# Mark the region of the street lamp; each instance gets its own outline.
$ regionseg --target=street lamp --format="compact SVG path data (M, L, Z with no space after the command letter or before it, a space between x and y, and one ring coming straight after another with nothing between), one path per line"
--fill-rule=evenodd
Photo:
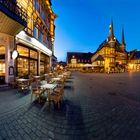
M18 56L18 52L19 51L15 50L12 52L12 56L14 67L13 66L14 76L14 82L15 80L15 75L16 77L15 72L15 60Z
M17 58L18 54L17 50L14 50L12 53L12 59L15 60Z

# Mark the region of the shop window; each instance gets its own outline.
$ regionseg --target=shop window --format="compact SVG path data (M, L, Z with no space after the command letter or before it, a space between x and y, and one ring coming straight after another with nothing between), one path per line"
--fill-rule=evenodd
M0 55L6 54L5 53L5 47L4 46L0 46Z
M4 60L0 60L0 76L4 76L5 74L5 64Z
M30 60L30 74L33 75L37 75L37 61L35 60Z
M40 73L43 74L45 73L45 63L44 62L40 62Z
M29 60L25 58L18 58L17 61L17 65L18 77L28 77L29 61Z
M37 52L32 50L30 50L30 58L37 59Z
M20 56L30 57L29 56L29 49L21 46L17 45L17 50Z
M40 59L41 61L45 61L45 55L43 54L41 54Z

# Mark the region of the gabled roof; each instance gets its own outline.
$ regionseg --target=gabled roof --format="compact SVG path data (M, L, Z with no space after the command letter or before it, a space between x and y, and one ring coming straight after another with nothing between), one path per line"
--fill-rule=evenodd
M103 48L105 46L106 46L110 47L107 41L108 40L104 40L99 46L97 50L95 51L97 52Z
M97 61L104 61L104 58L100 55L94 60Z
M109 42L106 40L104 40L99 46L97 50L95 51L97 52L103 48L104 47L110 47ZM121 44L120 43L116 38L115 47L116 51L122 51L120 47Z
M71 63L71 59L73 58L73 55L75 59L80 60L78 59L83 60L89 60L91 64L91 58L93 54L94 53L88 52L89 53L75 52L67 52L67 59L68 63Z

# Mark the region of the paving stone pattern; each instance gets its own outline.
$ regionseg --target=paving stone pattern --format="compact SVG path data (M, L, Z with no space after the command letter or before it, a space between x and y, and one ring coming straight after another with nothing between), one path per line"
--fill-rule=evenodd
M139 87L140 80L140 73L107 74L93 74L74 72L71 78L66 81L65 88L64 102L61 105L61 109L57 109L53 104L47 104L46 108L42 112L41 108L43 107L44 102L39 104L36 100L32 103L30 103L30 92L24 95L22 95L14 90L6 90L0 91L0 140L95 140L140 140L140 85Z

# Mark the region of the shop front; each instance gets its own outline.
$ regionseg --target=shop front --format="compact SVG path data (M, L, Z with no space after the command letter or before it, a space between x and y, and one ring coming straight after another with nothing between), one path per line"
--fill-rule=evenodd
M38 61L38 53L37 51L25 46L21 44L19 45L17 45L17 50L19 54L19 55L16 62L17 68L17 75L15 76L20 77L25 77L23 78L27 77L28 79L29 75L37 75L38 73L37 69Z
M51 62L50 62L52 54L52 51L50 50L45 46L37 40L32 37L28 36L25 32L20 32L16 37L16 48L19 54L16 60L16 64L15 62L16 68L16 76L19 77L29 78L30 75L41 75L49 72L51 66Z

